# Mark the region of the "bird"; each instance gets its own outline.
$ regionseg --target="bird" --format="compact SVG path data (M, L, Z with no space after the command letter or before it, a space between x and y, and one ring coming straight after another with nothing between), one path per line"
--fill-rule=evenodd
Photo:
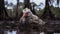
M23 12L22 10L23 14L21 18L20 17L19 24L20 26L18 27L22 30L20 31L31 31L32 28L34 30L35 28L38 32L40 28L39 29L40 25L44 25L46 22L41 19L37 16L32 13L30 9L26 8L24 10L23 8Z
M23 14L19 21L19 22L23 24L26 23L36 23L42 25L44 25L46 22L41 19L37 16L32 13L30 9L26 8L24 9L23 10Z

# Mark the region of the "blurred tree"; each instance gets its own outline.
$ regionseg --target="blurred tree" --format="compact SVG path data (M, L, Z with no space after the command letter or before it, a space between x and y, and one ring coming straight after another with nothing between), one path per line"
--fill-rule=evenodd
M22 11L24 7L24 3L20 2L19 3L18 8L16 3L16 5L13 5L13 9L7 9L8 14L10 18L14 19L19 20L22 15Z
M54 18L52 12L51 12L49 4L49 0L46 0L45 5L45 10L42 16L42 18L44 18L47 19L45 18L50 19Z
M4 20L4 17L5 19L8 15L5 8L4 0L0 0L0 20Z
M25 4L24 8L26 8L26 7L30 9L31 9L32 13L36 15L36 11L35 13L34 8L35 5L33 5L33 11L31 5L30 0L24 0L24 6Z
M25 4L24 8L28 8L31 9L30 0L24 0L24 6Z
M31 4L31 9L33 13L33 14L37 15L37 13L35 11L35 6L37 6L37 4L33 2Z
M49 0L50 7L51 5L52 7L55 0Z
M13 6L13 5L12 1L9 5L9 6Z
M8 1L5 1L5 5L8 5Z
M60 8L55 7L51 7L51 10L54 15L55 13L55 18L56 18L60 19Z
M57 0L57 5L59 9L59 4L60 0Z
M19 16L18 15L18 10L19 4L19 0L17 0L17 4L16 11L16 19L17 21Z

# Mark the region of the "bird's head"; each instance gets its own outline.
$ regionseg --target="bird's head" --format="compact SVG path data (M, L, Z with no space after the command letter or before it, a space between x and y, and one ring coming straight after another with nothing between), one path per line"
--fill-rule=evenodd
M32 15L32 13L30 9L26 8L23 10L23 15L24 17L28 17Z

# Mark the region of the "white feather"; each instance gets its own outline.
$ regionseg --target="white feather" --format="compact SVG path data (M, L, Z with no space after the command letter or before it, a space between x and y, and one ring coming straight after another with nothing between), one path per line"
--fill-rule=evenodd
M44 20L39 19L39 17L33 14L30 9L26 8L23 10L23 13L25 13L29 12L28 17L29 15L28 19L29 17L30 22L38 23L38 24L42 25L46 23L47 22L42 21ZM25 21L24 17L23 16L21 20L24 21Z

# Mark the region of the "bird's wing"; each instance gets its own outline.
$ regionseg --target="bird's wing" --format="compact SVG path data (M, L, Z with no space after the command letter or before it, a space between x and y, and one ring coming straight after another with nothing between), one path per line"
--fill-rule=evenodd
M34 15L33 18L33 22L37 23L41 25L43 25L47 22L45 22L41 19L39 19L39 17Z

